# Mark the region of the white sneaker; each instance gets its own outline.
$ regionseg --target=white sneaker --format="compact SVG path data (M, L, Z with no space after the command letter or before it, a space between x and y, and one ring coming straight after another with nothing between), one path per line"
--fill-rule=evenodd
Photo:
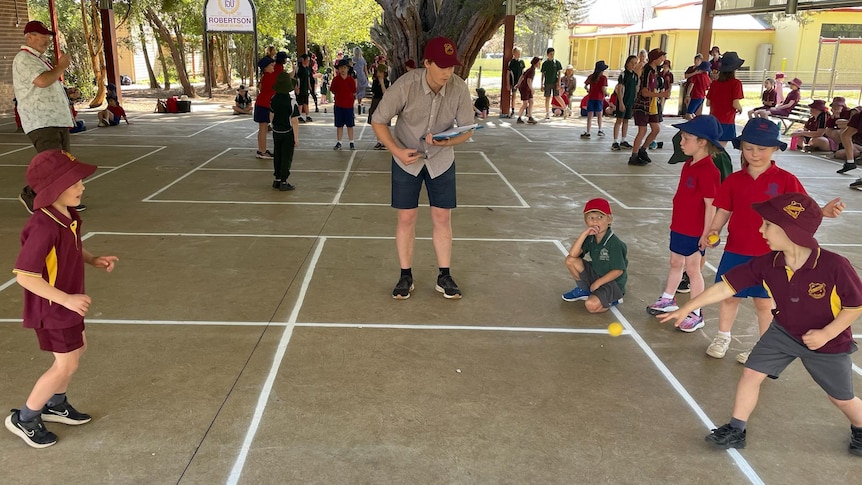
M714 358L720 359L724 357L728 349L729 345L731 341L731 337L718 334L714 338L712 342L706 351L706 354Z
M747 351L737 354L736 359L738 363L745 365L750 355L751 351Z

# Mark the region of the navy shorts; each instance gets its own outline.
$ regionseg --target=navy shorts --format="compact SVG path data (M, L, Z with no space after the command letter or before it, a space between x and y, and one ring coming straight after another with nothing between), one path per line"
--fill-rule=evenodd
M747 263L754 256L747 256L725 251L721 259L716 275L715 282L717 283L723 281L720 277L736 266ZM771 298L766 289L761 285L756 285L741 290L733 296L743 298L753 297L756 298Z
M253 117L254 121L260 123L270 123L270 109L259 105L254 105Z
M704 101L704 98L692 98L689 102L686 109L686 114L695 114L702 105Z
M424 182L427 190L430 206L446 209L452 209L456 207L455 163L453 163L447 171L435 178L431 178L426 166L423 167L419 174L415 176L403 170L393 158L391 167L392 179L391 206L397 209L417 209L422 183Z
M674 253L684 256L689 256L698 251L700 252L701 256L705 255L705 251L699 250L699 237L689 236L672 231L670 233L670 240L669 249Z
M658 114L650 114L644 111L635 110L633 116L636 126L646 126L653 123L659 123L660 119Z
M603 110L604 100L591 100L593 99L587 101L587 109L586 107L587 112L597 113L601 113Z
M720 136L719 141L731 141L737 137L736 130L736 125L732 123L730 124L721 124L722 131L722 135Z
M355 127L354 111L352 107L348 108L334 107L334 123L335 127L345 127L343 126L351 127Z
M850 353L825 353L812 350L792 336L777 323L773 321L767 331L761 337L751 352L745 366L770 377L775 380L787 366L797 358L801 359L803 365L814 380L828 395L837 400L849 400L854 399L852 362L850 354L857 350L856 344L852 342Z
M85 329L85 325L82 321L80 324L69 328L57 329L51 329L39 328L35 329L41 350L56 353L67 353L82 348L84 344L83 333Z

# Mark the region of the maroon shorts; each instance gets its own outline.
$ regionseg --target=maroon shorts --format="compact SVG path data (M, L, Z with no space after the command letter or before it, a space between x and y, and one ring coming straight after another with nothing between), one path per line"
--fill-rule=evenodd
M642 111L635 110L633 114L634 120L636 126L647 126L647 124L656 123L660 123L659 115L657 114L653 115L646 112Z
M84 340L83 333L85 329L84 322L74 327L59 329L35 329L41 350L56 353L67 353L78 349L84 347Z

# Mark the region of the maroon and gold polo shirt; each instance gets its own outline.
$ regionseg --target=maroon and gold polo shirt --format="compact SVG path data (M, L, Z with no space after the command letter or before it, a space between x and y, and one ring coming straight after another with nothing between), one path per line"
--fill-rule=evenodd
M13 273L42 278L52 286L69 294L84 294L84 266L81 233L81 220L76 211L70 207L71 219L60 213L52 205L35 211L26 224L21 234L21 250L16 261ZM30 328L60 329L72 327L83 322L83 317L55 302L52 302L25 290L23 316L23 327Z
M803 335L809 330L822 328L831 323L842 309L862 309L862 283L850 262L844 256L819 248L813 251L804 265L795 272L785 265L784 253L776 251L754 258L744 265L739 265L721 277L735 291L763 283L773 298L777 307L772 311L776 322L801 343ZM826 353L843 353L851 351L852 332L850 326L839 335L817 350Z

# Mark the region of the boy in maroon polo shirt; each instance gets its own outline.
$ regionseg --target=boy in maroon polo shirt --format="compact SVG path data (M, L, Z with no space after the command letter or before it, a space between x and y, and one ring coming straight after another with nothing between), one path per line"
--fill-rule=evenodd
M760 233L767 241L771 251L731 270L723 276L723 284L716 284L675 312L659 316L660 321L675 321L678 325L691 309L726 299L739 289L762 283L769 287L776 303L773 321L751 352L738 386L731 422L711 431L705 441L724 448L744 448L746 444L746 422L756 406L760 387L766 376L775 379L795 358L800 358L810 375L851 422L850 453L862 457L862 402L853 392L851 353L857 350L850 326L862 312L862 284L854 268L846 258L819 247L814 235L822 219L821 210L813 199L802 193L786 193L751 206L762 218Z
M91 417L74 409L66 398L66 391L86 346L83 318L92 299L84 293L84 262L111 272L118 258L114 256L95 256L82 247L81 220L74 207L80 205L84 187L82 180L96 171L96 166L80 163L68 152L56 149L41 152L32 159L26 173L28 183L36 192L34 211L22 231L21 242L22 246L13 270L17 281L24 289L23 327L35 330L41 349L53 353L55 362L37 381L21 410L14 409L5 421L6 428L33 448L45 448L57 442L56 435L46 430L43 421L77 425L89 422Z

